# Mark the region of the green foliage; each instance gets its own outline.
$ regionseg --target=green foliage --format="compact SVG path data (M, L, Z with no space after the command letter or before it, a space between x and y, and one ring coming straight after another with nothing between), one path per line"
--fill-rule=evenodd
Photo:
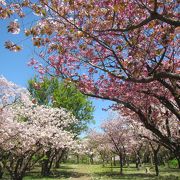
M169 161L169 163L170 167L174 167L174 168L178 167L178 163L177 159L173 159Z
M27 122L28 120L28 118L23 116L19 116L18 118L18 122Z
M34 79L30 79L28 82L28 89L30 92L33 98L35 98L38 103L38 104L42 105L45 104L43 105L48 105L50 101L50 95L51 95L53 90L51 89L53 84L55 83L52 80L51 85L48 79L45 79L41 84L36 77Z
M78 135L79 134L83 131L87 129L88 122L92 122L93 118L93 114L94 108L91 101L89 100L87 96L83 95L76 87L73 83L66 80L62 81L60 81L56 78L51 79L45 78L43 82L40 82L35 76L35 78L28 81L28 88L33 97L39 103L37 104L42 104L49 105L53 107L62 107L72 112L72 113L79 121L79 123L71 126L71 130Z

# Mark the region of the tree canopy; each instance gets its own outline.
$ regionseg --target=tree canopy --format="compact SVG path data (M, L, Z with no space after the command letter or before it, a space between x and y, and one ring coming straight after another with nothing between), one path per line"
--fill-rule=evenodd
M88 98L88 97L82 94L73 83L65 80L60 81L56 78L51 79L45 78L44 78L42 82L40 81L36 78L35 78L28 81L28 88L34 99L40 104L44 104L49 105L53 107L60 108L62 107L66 109L71 112L78 119L78 123L76 123L72 126L73 132L78 134L87 129L88 123L92 121L93 119L93 114L94 108L91 101Z

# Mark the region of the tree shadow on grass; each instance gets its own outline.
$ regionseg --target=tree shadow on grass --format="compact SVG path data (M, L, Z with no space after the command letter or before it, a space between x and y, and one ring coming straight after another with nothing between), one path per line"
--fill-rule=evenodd
M74 168L67 165L61 165L57 170L61 171L62 169L66 169L66 170L70 169L74 169Z
M100 172L96 173L93 173L97 176L101 176L100 177L104 176L111 177L113 179L125 179L123 180L127 179L131 180L135 179L139 180L144 179L153 179L154 175L150 174L137 173L131 174L125 174L121 175L117 172L112 172L114 173L110 172L103 172L99 173Z
M138 173L125 174L121 175L117 172L111 173L113 172L103 172L99 173L95 173L93 174L100 177L107 176L105 177L110 177L111 179L128 180L179 180L179 178L178 177L173 175L165 176L158 176L158 177L152 174L148 174Z
M45 179L50 179L54 178L52 179L70 178L79 178L83 176L88 176L88 174L84 173L80 173L72 171L67 171L62 169L60 170L57 171L57 170L52 171L51 173L48 177L44 177L39 174L39 172L35 171L27 173L26 176L26 177L30 177L32 179L42 179L47 178ZM74 168L70 168L68 169L72 169Z
M160 167L160 173L163 172L172 173L170 172L175 172L180 173L180 169L176 168L167 168L161 169Z
M133 171L132 170L134 171L138 169L134 166L131 166L127 167L129 166L125 166L122 168L129 171ZM110 168L116 169L120 169L120 167L118 166L105 166L102 168L107 168L112 169ZM144 168L146 167L141 167L140 170Z

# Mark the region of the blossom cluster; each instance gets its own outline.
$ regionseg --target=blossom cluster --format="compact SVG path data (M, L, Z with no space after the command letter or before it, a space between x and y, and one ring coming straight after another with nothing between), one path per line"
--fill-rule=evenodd
M74 136L71 132L66 131L66 128L72 123L76 123L77 121L73 115L62 108L54 108L43 106L38 105L32 103L31 98L27 90L20 87L8 81L3 77L0 78L1 90L2 88L1 95L2 99L1 106L2 106L0 116L0 135L1 133L0 142L0 147L5 151L10 151L13 153L22 154L30 150L34 150L40 147L46 151L50 148L60 149L61 148L70 148L75 145ZM17 99L15 98L18 97L18 101L12 102Z

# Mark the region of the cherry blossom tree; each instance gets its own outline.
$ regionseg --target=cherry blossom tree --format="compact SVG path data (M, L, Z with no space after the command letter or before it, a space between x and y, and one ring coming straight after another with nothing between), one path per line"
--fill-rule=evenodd
M165 144L161 140L156 134L144 127L143 123L139 120L137 116L128 112L126 116L122 116L122 111L120 115L114 116L106 122L101 125L103 129L106 137L112 145L112 151L114 150L118 155L121 154L121 158L124 162L124 158L122 156L126 157L128 153L131 157L135 155L136 162L136 166L139 170L139 166L142 162L141 161L142 158L140 153L141 149L143 152L148 145L152 151L156 173L157 177L159 175L158 162L158 154L160 149L163 146L172 152L179 162L178 152L179 154L179 123L172 115L166 113L161 110L162 114L159 115L156 124L157 129L159 129L164 136L168 136L170 141L171 141L175 144L174 149L170 148ZM123 162L120 163L123 165ZM171 123L169 124L169 120Z
M2 165L4 161L4 157L7 161L6 157L7 159L8 155L10 157L11 152L10 152L16 145L16 143L20 145L21 141L19 143L17 137L21 135L25 130L25 126L23 126L23 125L13 121L15 113L15 111L10 110L13 103L19 101L20 97L25 103L25 100L29 100L29 98L26 98L28 93L24 89L19 87L13 83L8 81L3 77L0 77L0 87L1 89L0 94L1 100L0 104L1 108L0 115L0 129L1 133L0 142L1 162ZM29 144L31 144L30 142L32 142L28 137L31 138L28 135L27 138L29 141ZM15 177L16 172L13 174L12 170L11 176ZM22 141L25 137L25 133L21 138ZM27 105L29 102L31 101L27 101ZM5 163L3 166L5 167L6 165ZM27 146L24 144L23 147ZM18 170L17 166L16 171ZM29 158L27 155L27 159ZM26 143L28 142L23 141ZM33 149L32 152L34 153ZM14 165L15 164L11 165L14 166Z
M166 136L165 135L169 137L169 140L173 141L176 146L174 146L174 150L166 146L157 135L153 133L144 127L142 123L136 119L131 119L130 121L133 128L133 131L136 139L135 143L132 147L136 149L136 145L135 145L137 142L137 148L139 144L140 145L137 140L139 139L139 140L143 142L144 145L149 146L153 155L154 162L155 166L156 175L158 176L159 175L158 160L158 154L160 150L161 149L163 145L166 149L170 150L170 152L174 154L178 161L179 163L179 158L178 154L179 150L179 124L173 116L169 115L166 113L162 113L159 117L157 122L156 124L157 128L161 131L164 136ZM163 111L164 110L160 111L163 112ZM171 121L171 123L168 122Z
M13 179L17 180L21 180L28 169L32 168L34 164L42 158L46 152L50 150L54 151L65 148L73 149L77 148L76 142L72 133L65 130L68 126L77 121L72 114L68 112L62 108L52 108L44 106L40 106L32 103L29 96L25 97L29 93L24 94L25 89L17 88L21 91L17 92L13 87L19 87L9 82L4 78L0 78L3 89L1 96L2 96L3 108L1 109L0 120L0 131L1 135L0 142L0 150L6 153L7 162L4 165L10 174ZM19 94L19 92L23 92L22 96L18 96L20 97L19 101L9 104L13 99L14 95ZM33 161L34 156L36 160Z
M128 149L129 147L130 149L130 141L132 137L131 131L130 128L131 128L126 119L124 118L119 117L116 119L112 119L105 122L101 126L105 134L105 135L112 147L112 151L119 156L120 164L120 175L122 175L123 171L123 165L124 157L126 156Z
M131 140L131 144L132 142L131 146L132 150L131 154L134 154L135 156L135 161L137 170L139 170L142 164L142 156L141 154L144 147L144 142L136 133L133 138L133 140Z
M21 179L27 169L33 167L32 157L37 154L37 152L41 151L40 157L44 156L44 153L48 152L50 148L54 151L61 148L69 148L74 145L73 136L71 133L62 129L65 127L64 123L67 125L67 123L62 120L67 120L68 116L66 112L60 111L54 111L48 108L42 107L36 107L32 108L32 107L25 109L18 106L19 110L14 112L17 113L17 117L14 117L13 121L6 121L6 126L2 126L2 130L4 131L2 136L6 137L6 133L9 132L9 138L1 144L3 150L8 152L8 163L5 164L6 168L14 179ZM8 112L12 113L14 107ZM41 115L40 117L37 115ZM72 118L71 116L68 118Z
M173 153L176 158L178 161L179 163L179 146L180 148L179 139L179 123L174 115L173 116L171 112L170 114L167 110L160 107L159 108L160 109L156 112L159 114L156 114L156 121L150 122L153 123L157 130L158 129L160 131L163 137L167 137L166 139L171 142L171 145L163 141L161 137L157 136L156 134L149 130L144 127L143 123L140 120L139 121L137 116L129 116L129 120L131 117L131 123L133 124L134 130L138 136L145 139L158 145L164 146L167 149L172 153ZM154 107L157 109L158 107ZM151 116L155 116L153 115L151 114Z
M90 162L93 163L93 157L100 158L98 159L102 160L103 167L105 166L105 162L109 160L111 158L112 154L112 149L111 145L104 134L105 133L101 133L94 130L90 130L85 140L86 144L87 153L90 158Z

